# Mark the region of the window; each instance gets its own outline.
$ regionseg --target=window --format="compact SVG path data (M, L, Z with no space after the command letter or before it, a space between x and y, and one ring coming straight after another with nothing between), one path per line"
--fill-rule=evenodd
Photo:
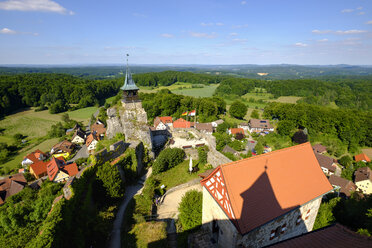
M286 228L286 223L284 224L283 225L278 227L274 230L272 230L270 236L270 240L274 239L276 237L280 236L280 234L283 234L285 232Z
M302 216L300 214L297 218L296 223L296 225L299 225L300 224L302 220Z
M310 216L310 209L309 209L306 214L305 220L307 220Z

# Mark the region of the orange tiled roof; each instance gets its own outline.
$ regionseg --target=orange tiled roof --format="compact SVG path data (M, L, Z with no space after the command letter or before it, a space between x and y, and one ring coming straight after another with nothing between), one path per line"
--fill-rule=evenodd
M163 122L164 124L173 123L173 121L171 116L162 116L164 117L159 117L162 123Z
M235 134L239 133L244 134L244 129L240 128L230 128L231 134L235 135Z
M173 122L173 128L190 128L192 125L192 123L181 118L179 118L179 119Z
M91 128L91 132L95 134L96 136L100 136L102 134L104 135L106 133L106 129L104 124L100 124L96 123L92 125Z
M47 174L47 166L48 162L39 161L37 162L30 165L30 166L37 177L39 177L45 174L46 172Z
M86 141L86 145L87 147L94 141L92 140L97 140L96 136L91 133L91 134L87 136Z
M241 233L244 234L310 201L332 190L333 188L321 169L315 156L310 143L302 144L283 149L242 160L229 163L222 165L216 168L213 173L201 181L202 185L207 189L212 196L229 217ZM224 189L218 189L226 193L226 197L222 195L222 200L226 199L229 201L221 202L221 192L217 194L213 189L221 186L223 184ZM217 181L221 181L219 185L211 189L211 182Z
M61 157L56 158L52 157L51 161L47 164L47 173L50 181L53 181L59 170L59 168L65 164L65 160Z
M73 176L77 174L78 172L78 168L76 163L71 163L73 164L68 164L64 166L63 167L62 169L67 172L67 173L69 176Z
M370 159L366 154L362 153L361 154L355 155L355 160L356 162L360 161L364 161L363 160L368 162L372 161Z

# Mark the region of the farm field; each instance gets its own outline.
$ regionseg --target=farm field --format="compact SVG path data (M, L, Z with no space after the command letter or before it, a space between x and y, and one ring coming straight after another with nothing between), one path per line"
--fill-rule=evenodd
M302 97L290 96L282 96L277 99L266 100L269 102L273 102L288 103L293 103L293 104L297 102L298 100L302 99Z
M92 107L88 107L84 108L69 112L65 112L69 114L70 119L72 119L77 121L81 121L85 124L88 125L89 120L93 113L94 114L98 109L98 107L94 106Z
M54 139L49 139L35 146L30 147L20 151L18 155L17 155L11 160L2 165L1 164L1 168L5 168L12 169L16 168L21 165L21 163L24 157L25 156L29 153L34 151L37 149L39 149L44 152L50 151L51 147L57 143L58 143L59 139L60 138L52 138Z
M372 148L365 148L361 150L363 151L362 152L367 155L371 160L372 158Z

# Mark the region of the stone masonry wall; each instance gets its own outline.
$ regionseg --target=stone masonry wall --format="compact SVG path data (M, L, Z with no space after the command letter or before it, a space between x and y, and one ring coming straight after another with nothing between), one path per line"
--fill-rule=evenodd
M212 135L199 132L197 133L204 138L205 138L209 145L209 150L207 159L210 164L215 168L220 165L223 164L225 164L231 162L233 161L231 160L224 155L218 151L216 149L216 140L214 136Z

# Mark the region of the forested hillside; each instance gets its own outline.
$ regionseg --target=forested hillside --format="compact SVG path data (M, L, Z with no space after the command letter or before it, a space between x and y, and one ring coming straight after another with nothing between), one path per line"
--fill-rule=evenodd
M23 107L35 106L40 106L41 108L48 107L51 113L55 113L62 112L70 108L71 104L75 104L75 108L81 108L93 105L104 99L117 93L122 81L118 80L92 80L84 79L64 74L22 74L18 75L0 75L0 116L8 114L13 111Z

